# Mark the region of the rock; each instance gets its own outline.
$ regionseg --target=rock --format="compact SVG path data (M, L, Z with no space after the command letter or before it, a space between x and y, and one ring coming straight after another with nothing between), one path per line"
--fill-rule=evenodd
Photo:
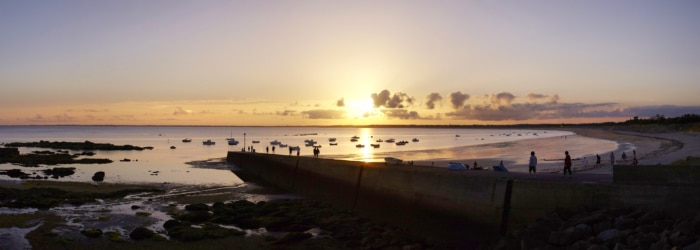
M615 240L619 237L620 237L620 230L613 228L614 229L610 229L603 231L596 236L596 239L602 242L609 242Z
M308 233L301 232L292 232L285 234L283 237L278 240L273 243L275 244L281 244L298 242L312 237L312 235Z
M81 231L82 234L88 237L93 238L98 238L102 236L103 232L101 229L96 229L92 228L94 229L86 229Z
M171 220L173 219L166 221L163 225L164 229L168 230L173 227L182 225L182 223L181 222L177 220Z
M614 220L613 225L616 228L620 230L623 230L632 228L636 227L636 222L634 218L632 218L625 216L621 216L619 217L618 217Z
M663 211L659 210L653 210L646 213L639 218L638 221L639 224L648 224L652 223L657 220L663 219L665 217L665 213Z
M196 241L201 240L206 238L206 234L204 230L200 228L195 228L187 226L176 226L168 229L168 234L172 237L178 240L185 241Z
M207 221L212 218L211 214L207 211L191 211L189 212L178 216L178 219L182 221L187 221L193 223L191 224L195 224Z
M10 157L19 156L20 154L18 148L8 148L0 147L0 158Z
M132 205L131 208L132 210L136 210L142 208L140 206L136 205Z
M99 182L103 181L105 176L105 172L101 171L96 172L92 177L92 180L95 181Z
M187 205L185 206L185 210L192 211L209 211L209 206L205 204L201 203L197 203L199 204L193 204Z
M700 241L697 241L693 243L684 247L683 246L683 250L700 250Z
M134 240L142 240L152 238L155 233L149 229L148 229L144 227L136 227L129 235L129 237Z

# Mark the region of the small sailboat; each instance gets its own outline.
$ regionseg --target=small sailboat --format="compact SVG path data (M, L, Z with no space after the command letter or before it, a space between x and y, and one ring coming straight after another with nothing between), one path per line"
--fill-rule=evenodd
M239 144L239 140L238 142L234 137L233 139L232 133L232 131L230 137L226 139L228 141L228 145L237 145Z

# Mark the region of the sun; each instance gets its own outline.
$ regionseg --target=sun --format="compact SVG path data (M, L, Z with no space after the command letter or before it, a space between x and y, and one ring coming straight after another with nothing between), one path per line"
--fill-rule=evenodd
M370 98L362 100L350 100L347 102L346 109L349 118L368 118L372 116L376 115L376 110L374 106L373 100Z

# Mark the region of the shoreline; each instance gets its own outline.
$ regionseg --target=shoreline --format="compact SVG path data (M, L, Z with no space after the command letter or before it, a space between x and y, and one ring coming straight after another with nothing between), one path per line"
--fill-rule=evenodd
M374 154L374 158L381 159L385 157L392 157L412 161L414 165L438 167L444 167L450 162L460 162L472 166L474 162L487 169L503 160L504 164L511 170L515 172L527 172L526 160L528 160L530 151L536 151L538 158L538 172L555 173L560 172L563 165L563 150L569 150L572 154L574 171L601 174L612 174L609 152L614 152L617 164L631 164L633 156L632 150L636 151L640 165L659 165L670 164L675 161L684 159L689 156L700 157L700 136L694 134L681 132L659 133L642 133L613 130L602 128L565 128L560 130L574 133L574 135L565 137L574 144L579 141L590 139L611 141L617 144L614 148L597 152L578 152L567 149L557 148L556 143L562 139L555 137L527 139L511 142L496 143L474 146L466 146L444 149L405 151L389 152ZM495 158L478 156L507 147L509 151L522 152L522 158L516 157ZM321 155L322 158L362 161L353 155L333 155L327 156ZM554 149L536 150L532 149L532 145L551 145ZM601 155L601 167L595 167L595 154ZM627 162L621 159L622 151L628 155ZM584 164L583 157L586 157L588 164ZM437 155L447 157L435 157Z

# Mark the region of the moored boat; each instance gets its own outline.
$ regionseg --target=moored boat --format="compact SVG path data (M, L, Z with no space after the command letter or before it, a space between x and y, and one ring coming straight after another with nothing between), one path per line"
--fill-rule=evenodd
M204 146L205 145L215 145L215 142L210 140L207 140L202 142Z

